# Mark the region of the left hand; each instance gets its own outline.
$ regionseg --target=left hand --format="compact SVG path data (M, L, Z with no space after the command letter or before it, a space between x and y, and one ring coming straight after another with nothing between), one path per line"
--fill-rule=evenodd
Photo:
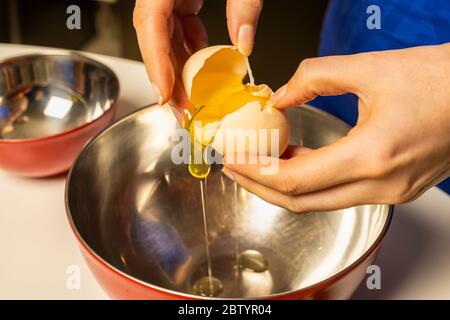
M304 60L292 79L271 98L277 108L283 108L302 104L319 95L333 95L352 93L358 96L359 115L357 124L348 135L331 145L315 150L296 148L288 150L292 157L286 160L280 160L278 173L270 176L260 174L262 165L244 164L225 164L224 173L249 191L269 202L296 212L334 210L364 204L397 204L413 200L425 191L450 176L450 44L441 45L390 51L365 53L356 55L324 57Z
M136 0L133 16L133 23L136 30L140 50L150 79L153 85L158 104L170 103L178 120L182 122L186 114L194 111L185 93L181 79L181 71L188 58L197 51L209 45L207 31L202 21L197 15L203 4L203 0ZM260 13L263 5L263 0L227 0L227 7L226 12L228 29L231 40L241 53L247 56L251 54Z

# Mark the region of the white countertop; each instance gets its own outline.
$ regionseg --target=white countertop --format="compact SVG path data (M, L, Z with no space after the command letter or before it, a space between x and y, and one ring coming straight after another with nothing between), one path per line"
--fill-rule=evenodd
M47 179L30 179L18 177L0 170L0 299L109 299L95 280L84 262L66 218L64 202L65 177L61 176ZM438 189L434 188L412 203L396 207L394 218L376 262L381 268L381 290L370 291L363 285L356 294L354 298L375 299L450 299L450 197ZM154 101L150 84L147 78L143 64L134 61L98 55L89 55L109 66L118 76L121 87L117 119L139 108L150 104ZM4 44L0 44L0 59L20 54L49 51L45 48ZM79 267L81 278L80 288L71 290L66 287L71 266Z

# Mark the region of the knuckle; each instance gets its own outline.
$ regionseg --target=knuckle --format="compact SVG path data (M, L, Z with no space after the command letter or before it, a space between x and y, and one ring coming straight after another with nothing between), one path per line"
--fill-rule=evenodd
M155 6L154 0L137 0L134 7L132 20L133 24L133 26L135 29L139 27L142 23L150 19L152 15L156 15L161 14L157 9Z
M406 203L412 201L418 194L413 182L407 179L399 181L390 179L381 184L382 196L378 196L374 199L373 203L384 204L392 204L394 205Z
M194 5L194 14L198 14L198 13L201 9L203 7L204 1L205 0L198 0Z
M280 191L285 194L289 195L293 195L295 192L295 187L291 182L289 179L280 179Z
M393 172L393 156L389 151L384 148L381 148L376 151L370 155L370 159L368 159L368 178L379 178L387 176Z
M293 195L297 194L297 182L290 172L289 168L285 166L280 172L279 179L279 191L280 191L285 194L289 195Z
M141 1L137 1L133 11L133 18L132 16L133 27L136 28L140 26L148 17L149 16L149 12L144 5L143 6Z
M311 67L313 63L314 65L314 58L306 58L300 62L297 73L297 75L300 79L305 81L306 82L310 77Z
M383 204L388 204L397 205L407 203L409 200L409 198L403 194L399 193L397 195L393 196L387 201L383 201Z
M295 213L297 214L306 212L299 200L294 199L290 199L286 205L286 210L287 208L290 212Z
M373 51L373 52L360 53L359 56L360 59L363 64L369 66L369 67L373 66L375 69L379 67L382 61L380 52Z
M190 1L185 1L177 3L177 2L174 3L179 5L176 9L179 15L184 16L195 15L199 14L198 13L201 9L203 5L204 0L194 0Z
M314 85L313 80L318 58L309 58L302 60L300 64L294 77L294 81L299 92L303 92L298 98L296 102L299 103L303 103L310 100L316 96L317 94L314 89Z
M257 10L258 10L262 7L263 3L263 0L239 0L239 3L244 6L249 7L252 9Z
M381 75L385 76L385 71L387 67L390 63L390 58L385 53L378 51L372 51L374 52L361 53L361 65L365 67L364 71L373 76L377 75Z
M409 201L413 200L416 193L412 185L409 181L406 181L402 183L399 183L399 186L394 194L394 196L392 200L392 204L401 204L409 202Z

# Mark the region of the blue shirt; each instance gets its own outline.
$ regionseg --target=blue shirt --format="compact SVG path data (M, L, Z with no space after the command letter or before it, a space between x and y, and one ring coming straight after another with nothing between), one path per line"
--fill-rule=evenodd
M397 49L418 46L440 44L450 42L450 0L445 0L330 0L323 27L321 38L320 56L351 54L363 52ZM332 97L318 97L310 103L342 119L351 125L355 125L357 118L357 97L350 94ZM380 10L381 29L368 29L367 20L374 12L367 13L367 8L372 5L377 5ZM440 188L450 194L450 178L439 184Z

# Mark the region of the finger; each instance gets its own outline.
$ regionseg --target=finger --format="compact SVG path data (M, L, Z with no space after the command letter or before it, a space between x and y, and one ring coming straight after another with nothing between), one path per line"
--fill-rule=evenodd
M362 179L367 175L366 162L360 151L367 144L364 140L364 135L360 134L352 134L341 139L333 144L304 154L287 160L280 159L278 163L278 170L272 170L270 175L265 174L269 165L277 164L274 158L260 157L256 164L252 163L239 164L225 162L225 166L235 172L269 188L285 193L292 194L300 194L317 191L341 184ZM245 159L238 155L233 159Z
M176 74L179 74L187 60L189 59L190 55L186 48L184 31L182 26L180 17L176 13L173 16L174 27L174 31L172 41L172 48L174 55L176 59L173 62L174 69L177 71Z
M311 100L317 96L337 95L347 93L353 93L359 96L364 102L364 93L367 79L370 79L370 75L374 64L370 62L371 54L358 54L356 55L322 57L303 60L296 72L289 82L278 90L271 98L271 102L275 104L277 108L284 108L292 106L299 105Z
M184 33L186 45L189 50L189 54L193 54L199 50L204 48L208 46L208 37L206 29L203 23L199 17L192 15L190 16L182 17L180 18Z
M177 119L183 128L192 117L193 113L194 113L194 109L192 104L189 100L185 92L184 87L181 80L179 76L177 76L174 88L173 93L169 102L170 105Z
M228 168L224 167L222 170L223 174L233 181L234 181L249 192L272 204L282 207L287 208L287 205L292 201L292 197L284 194L280 192L258 183Z
M174 10L179 16L183 16L196 15L200 10L203 4L203 0L176 0L174 4Z
M284 153L281 155L280 159L284 159L287 160L296 157L304 155L309 153L314 150L304 147L301 146L289 145L286 149Z
M144 62L151 81L154 85L154 89L159 103L162 104L168 100L172 93L175 80L175 72L170 58L171 50L171 41L172 31L170 27L169 22L172 13L174 2L173 0L137 0L134 10L133 17L133 23L136 30L139 45Z
M171 60L175 70L179 70L183 67L190 55L187 51L184 39L185 39L180 17L179 18L177 13L173 15L174 33L172 43L172 47ZM183 84L180 78L180 72L175 72L175 82L171 97L170 98L169 103L178 121L183 125L185 124L185 120L188 116L188 113L191 109L191 105L184 89Z
M374 181L364 180L336 186L331 188L294 197L290 207L292 211L300 213L304 212L323 211L333 211L363 205L380 203L373 196L377 194L377 190L374 186Z
M263 0L227 0L227 23L230 36L232 43L237 46L240 52L248 57L251 53L253 48L254 40L260 13L263 5Z
M237 183L249 192L272 204L282 207L296 213L303 213L317 211L331 211L367 204L380 203L373 198L377 187L373 181L360 181L353 183L338 186L317 192L310 193L298 196L290 196L269 188L235 172L225 169L223 173L228 177Z

